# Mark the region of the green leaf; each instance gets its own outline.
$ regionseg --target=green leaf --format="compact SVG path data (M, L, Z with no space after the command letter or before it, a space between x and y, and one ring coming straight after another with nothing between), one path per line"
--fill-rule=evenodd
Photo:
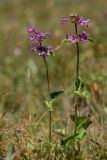
M78 116L76 121L77 125L76 123L77 127L78 128L84 127L82 128L87 129L91 123L92 123L88 117L84 116ZM71 120L75 123L75 115L70 115Z
M71 135L65 139L61 141L62 146L63 145L66 145L70 142L75 139L78 134L77 133L72 135Z
M69 39L64 39L61 43L61 45L63 45L71 43L71 40Z
M58 96L64 92L65 91L55 91L57 92L52 92L50 95L51 99L54 99Z
M6 159L7 160L14 160L15 154L14 155L15 149L13 144L10 144L7 152Z
M84 116L79 116L77 119L77 127L80 128L81 126L85 129L87 129L91 123L92 123L88 117Z
M78 140L76 141L83 139L86 134L86 130L89 126L91 123L91 122L88 117L84 116L78 116L75 122L75 115L70 115L71 120L75 123L76 123L77 127L76 128L76 133L75 133L72 135L63 140L61 144L64 145L65 145L72 141L73 140Z
M74 93L75 95L80 97L83 98L88 98L89 96L88 90L87 89L86 82L80 77L79 77L75 84L76 88L78 88L78 90L74 91Z
M81 127L76 130L78 131L76 131L78 135L77 135L76 139L80 140L83 139L86 134L86 130L82 127Z
M80 97L81 98L88 98L89 96L88 92L87 91L83 91L77 90L78 91L74 91L74 93L75 95Z
M87 119L86 123L83 124L84 129L87 129L92 122L91 120Z

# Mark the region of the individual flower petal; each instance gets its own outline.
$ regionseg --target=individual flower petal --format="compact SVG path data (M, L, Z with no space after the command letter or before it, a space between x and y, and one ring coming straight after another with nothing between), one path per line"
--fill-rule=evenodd
M28 28L28 32L31 33L31 32L35 32L35 27L32 26Z
M32 41L36 38L35 37L32 33L29 38L30 38L31 42Z
M80 37L80 41L87 41L88 39L87 33L84 31L83 32L79 37Z
M64 24L64 23L69 21L69 18L62 17L60 23L63 24Z
M89 19L81 18L77 21L77 25L78 24L83 26L84 25L88 26L88 23L91 21Z
M42 32L38 32L36 35L36 37L39 41L40 39L41 41L43 34Z
M36 49L35 46L32 46L31 50L33 53Z
M41 48L40 44L36 44L35 47L37 50L40 50Z
M72 43L76 43L78 39L77 40L77 36L73 35L71 37L70 35Z

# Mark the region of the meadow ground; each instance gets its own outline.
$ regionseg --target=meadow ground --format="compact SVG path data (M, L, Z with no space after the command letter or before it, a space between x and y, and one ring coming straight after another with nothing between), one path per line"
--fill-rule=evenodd
M72 148L63 148L60 143L62 139L71 133L74 127L69 115L74 113L74 102L72 90L73 90L75 78L75 70L76 50L74 45L66 45L56 51L56 55L52 57L47 57L47 61L49 66L49 72L51 83L51 87L52 91L59 90L64 90L65 92L57 98L54 105L54 109L52 113L52 143L48 143L48 110L45 104L48 96L45 69L42 58L31 53L27 30L28 26L34 24L38 30L45 32L50 32L51 36L46 43L49 43L56 48L61 42L67 32L74 32L73 28L67 25L61 26L60 22L60 18L69 14L70 13L78 13L82 16L90 19L91 23L87 29L94 41L93 43L88 42L80 45L80 75L86 80L89 93L89 98L85 101L79 109L79 113L84 114L89 116L92 122L87 132L87 136L81 141L81 149L79 155L75 159L90 160L107 160L107 83L107 0L77 0L73 1L69 0L1 0L0 3L0 160L3 160L6 156L9 145L16 148L11 150L15 153L15 160L71 160L70 156ZM65 133L62 136L62 134L61 130Z

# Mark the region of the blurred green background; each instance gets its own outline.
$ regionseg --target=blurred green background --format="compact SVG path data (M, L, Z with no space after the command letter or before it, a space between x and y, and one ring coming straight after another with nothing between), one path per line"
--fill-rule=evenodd
M107 0L73 0L75 1L67 0L0 0L0 112L10 112L14 113L17 111L22 111L23 114L34 113L38 111L43 113L46 108L44 102L47 98L47 85L45 73L45 67L42 58L31 53L30 46L31 45L28 38L27 28L31 25L35 25L38 31L49 32L51 33L51 37L45 42L55 47L59 46L66 33L73 32L73 26L68 25L62 26L60 24L60 19L62 16L66 16L72 13L78 13L82 16L90 19L91 22L87 30L89 34L93 39L94 43L92 44L88 42L84 44L81 44L81 62L80 66L81 70L80 72L81 76L87 79L90 86L93 82L97 83L98 82L101 88L101 94L107 90L106 84L107 80ZM56 56L47 58L48 63L51 82L51 87L52 91L62 89L66 90L71 86L74 81L75 77L75 60L76 56L75 47L76 46L70 45L63 47L56 52ZM66 92L60 99L57 105L57 109L68 110L71 106L71 99L70 95Z

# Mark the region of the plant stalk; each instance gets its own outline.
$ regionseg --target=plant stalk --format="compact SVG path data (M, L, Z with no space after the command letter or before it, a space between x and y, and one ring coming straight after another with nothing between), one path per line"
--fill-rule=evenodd
M80 59L79 52L79 44L77 40L76 44L77 56L76 70L76 90L78 90L79 86L79 63ZM75 30L77 37L78 35L77 24L75 24Z
M79 79L79 63L80 59L79 50L79 43L77 40L76 45L77 56L76 69L76 82L75 83L76 87L76 91L77 91L79 87L79 82L80 84ZM76 104L75 105L75 132L76 134L77 123L78 109L78 105L79 101L78 103L78 97L76 97L75 100ZM75 24L75 30L77 37L78 35L77 24Z
M79 88L79 82L80 84L79 79L79 63L80 59L79 55L80 57L79 52L79 43L77 40L76 45L76 51L77 55L76 64L76 78L75 82L76 92ZM76 134L77 126L78 111L79 100L77 96L75 98L75 123L74 134ZM75 139L74 142L74 148L73 159L76 160L76 154L75 143ZM77 24L75 24L75 31L77 37L78 35Z
M44 62L45 64L46 70L46 74L47 80L48 88L49 98L51 93L50 88L50 81L49 76L48 65L45 57L43 57ZM51 143L52 133L52 111L49 111L49 140Z

